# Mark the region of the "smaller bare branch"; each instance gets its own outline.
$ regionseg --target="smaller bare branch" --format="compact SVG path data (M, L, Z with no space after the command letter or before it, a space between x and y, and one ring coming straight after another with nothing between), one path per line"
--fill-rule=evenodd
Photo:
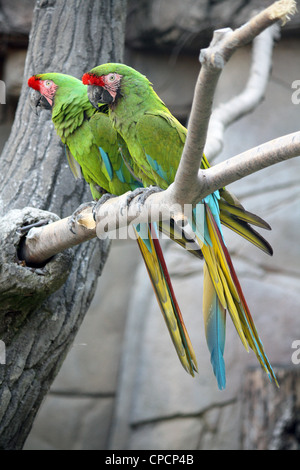
M202 198L218 189L228 185L251 174L278 163L284 161L300 156L300 132L295 132L267 142L224 161L206 170L201 170L198 175L199 181L199 191L198 195ZM198 199L196 195L195 201Z
M297 11L297 2L294 0L283 0L275 2L272 6L272 8L271 15L272 15L276 18L280 19L283 26L285 25L287 21L289 21L291 16L295 14Z
M274 24L263 32L253 40L253 45L251 65L249 78L243 91L239 94L225 103L221 103L212 113L209 123L206 142L204 152L210 163L222 151L224 143L224 133L227 127L245 115L253 111L262 100L265 94L269 78L272 62L272 55L274 40L278 38L280 31L278 24Z
M215 31L210 46L206 49L202 49L200 53L201 68L196 85L188 128L188 132L186 141L180 163L176 174L174 191L176 192L176 199L182 202L193 193L195 188L198 170L204 149L209 121L211 115L213 100L217 83L222 70L229 59L238 48L249 43L264 30L280 20L284 23L290 16L296 12L296 2L293 0L280 0L256 15L241 27L233 31L229 28Z

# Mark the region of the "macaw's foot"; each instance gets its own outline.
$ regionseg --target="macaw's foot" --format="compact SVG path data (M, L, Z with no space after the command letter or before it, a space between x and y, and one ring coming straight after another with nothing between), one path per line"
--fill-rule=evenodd
M113 198L116 198L117 196L113 194L107 193L106 193L97 201L96 201L95 205L94 205L92 213L93 213L93 217L96 223L96 213L98 210L104 203Z
M73 213L70 217L68 221L68 225L71 232L74 234L76 233L75 230L75 226L77 222L77 218L82 211L89 208L94 207L96 203L95 201L91 201L91 202L84 203L79 206Z
M164 190L157 186L148 186L150 187L142 188L143 190L141 193L141 194L138 199L138 203L141 205L143 205L148 197L152 194L157 193L162 191Z
M162 189L156 186L149 186L151 187L146 187L138 188L128 194L124 203L121 208L121 213L123 216L123 211L126 207L127 210L129 206L133 199L139 196L137 200L139 206L142 206L146 200L151 194L162 191Z
M49 219L41 219L41 220L31 224L18 228L17 231L19 234L24 235L28 233L30 229L36 227L40 227L46 225L51 222Z
M143 193L145 188L143 187L139 187L141 188L136 188L136 189L128 193L125 200L122 204L120 209L121 215L123 215L123 211L128 209L130 204L134 198Z

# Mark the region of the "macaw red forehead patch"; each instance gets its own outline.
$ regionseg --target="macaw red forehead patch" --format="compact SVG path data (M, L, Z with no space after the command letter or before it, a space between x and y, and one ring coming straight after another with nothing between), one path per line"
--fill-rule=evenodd
M103 78L96 75L95 74L85 73L82 78L82 80L83 84L88 85L94 85L102 87L105 85Z
M40 78L36 77L38 76L33 76L28 79L28 86L38 91L40 90Z

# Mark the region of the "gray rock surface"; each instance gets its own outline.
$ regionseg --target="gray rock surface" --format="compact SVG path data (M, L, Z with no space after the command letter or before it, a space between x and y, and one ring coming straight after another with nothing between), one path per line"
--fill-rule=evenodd
M200 47L204 47L210 40L213 30L229 26L235 28L246 22L255 11L263 9L273 3L268 0L252 0L248 1L240 0L187 0L183 2L179 0L166 1L158 0L144 0L137 2L133 0L128 0L127 45L135 49L153 49L169 51L175 56L183 51L198 53ZM298 34L300 22L299 15L295 15L285 28L282 34Z
M0 33L8 35L17 40L18 35L24 35L28 36L31 27L32 19L32 14L33 10L36 0L8 0L2 0L0 6Z

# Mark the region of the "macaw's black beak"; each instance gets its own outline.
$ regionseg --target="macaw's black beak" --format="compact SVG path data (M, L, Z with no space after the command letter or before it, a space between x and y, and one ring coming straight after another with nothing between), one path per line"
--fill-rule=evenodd
M32 89L30 93L30 105L35 114L38 115L38 110L41 108L51 110L51 107L47 100L43 97L39 91Z
M99 86L92 85L88 85L87 92L89 100L91 103L97 110L101 110L101 107L106 104L110 105L113 101L113 98L107 90Z

